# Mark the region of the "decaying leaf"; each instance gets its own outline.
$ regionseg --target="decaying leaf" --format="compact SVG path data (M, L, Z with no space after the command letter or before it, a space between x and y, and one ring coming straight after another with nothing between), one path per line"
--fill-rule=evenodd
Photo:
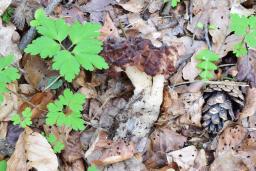
M80 160L83 156L82 145L81 147L80 138L80 133L78 132L74 132L76 133L69 133L67 137L66 136L65 144L65 148L63 152L62 151L62 155L64 162L70 163L74 163L76 160ZM61 133L63 134L67 133L65 132Z
M150 146L148 150L147 156L147 160L144 162L148 168L158 168L166 165L167 163L166 154L167 152L177 150L183 147L185 142L186 142L187 138L167 128L158 128L160 129L156 129L150 136Z
M48 84L47 79L49 76L53 76L54 74L54 72L50 71L48 66L46 62L42 60L39 56L34 56L26 55L23 59L23 63L25 72L24 76L26 80L29 84L33 86L33 88L39 90L43 90L47 85Z
M256 51L252 49L249 49L248 51L248 55L238 59L238 72L237 79L240 81L249 81L250 85L252 85L254 88L256 85L256 61L255 57L256 55Z
M7 171L13 171L28 170L34 168L38 170L39 171L57 171L58 167L58 162L57 157L54 153L50 145L46 139L45 137L44 137L40 134L36 132L33 132L30 128L26 127L24 132L20 135L18 142L17 142L15 150L13 154L7 163Z
M183 102L185 105L185 109L186 113L189 117L189 121L190 120L192 125L201 126L201 122L202 112L202 107L204 103L204 100L201 93L183 93L181 96L181 98Z
M91 145L90 147L85 154L85 157L89 163L94 163L97 165L107 165L120 162L129 159L133 157L135 152L136 152L135 148L134 143L123 140L114 141L110 140L107 139L107 135L104 131L99 131L96 135L96 137L94 141Z
M245 102L246 101L245 105L242 111L239 116L240 116L240 119L246 118L247 117L252 116L256 114L256 97L255 99L256 92L256 88L250 88L248 89L246 94L247 94L246 98Z
M47 106L53 99L53 94L50 92L44 92L40 93L37 93L31 97L30 101L29 102L31 103L26 102L22 103L19 108L18 113L21 113L25 108L30 107L32 110L32 114L31 118L34 119L39 118L43 116L43 114L46 114L47 110Z
M84 14L78 7L74 7L70 8L71 9L61 7L61 19L63 16L63 19L64 17L66 22L71 24L78 21L82 23L85 21Z
M2 25L1 21L0 23L0 45L1 43L0 50L0 56L4 56L12 54L15 56L15 62L18 62L21 58L22 56L20 51L17 45L17 42L18 44L20 38L18 33L15 31L16 29L14 25L10 24L7 26L6 27ZM2 1L1 4L2 6ZM8 2L7 0L6 2Z
M195 59L196 54L195 56L194 54L191 58L191 61L184 67L182 71L183 77L185 80L192 81L196 79L196 78L200 73L201 72L200 69L197 68L197 66L199 62L199 61Z
M204 151L198 151L195 146L189 146L179 150L167 153L167 159L169 163L176 162L179 167L181 171L192 170L195 162L196 161L200 167L198 168L203 168L207 165L205 153ZM198 161L200 159L203 161Z
M108 37L115 37L115 38L119 37L118 29L116 27L111 18L109 14L108 13L105 17L104 22L104 24L100 31L101 33L99 39L103 41L107 40Z
M13 83L8 85L8 89L9 89L14 92L14 93L11 92L5 93L4 95L4 99L2 103L0 105L0 120L3 121L9 121L11 119L12 115L18 112L19 105L20 105L22 101L21 100L16 94L18 89L17 84L18 83Z
M118 171L131 170L129 171L135 170L142 171L147 170L143 162L142 161L142 157L140 156L135 156L128 160L114 164L104 167L104 170L107 171Z
M222 153L231 149L235 149L240 145L247 133L247 130L241 126L239 125L237 125L233 127L228 127L224 130L220 136L218 143L217 150L216 148L217 155L219 155L224 154Z
M94 22L98 22L103 21L104 17L103 18L103 13L107 7L111 4L115 4L116 3L115 0L92 0L85 4L86 5L81 6L81 8L83 12L87 12L90 13L90 21Z
M210 169L211 171L218 170L227 170L225 169L234 170L255 170L256 158L255 148L256 146L255 139L256 141L256 133L255 131L249 132L248 133L246 129L239 125L234 125L236 126L227 127L219 137L217 151L214 162L211 165Z
M125 10L135 13L140 13L142 10L145 4L145 0L139 0L141 1L135 0L131 0L125 3L119 3L119 5L123 7Z

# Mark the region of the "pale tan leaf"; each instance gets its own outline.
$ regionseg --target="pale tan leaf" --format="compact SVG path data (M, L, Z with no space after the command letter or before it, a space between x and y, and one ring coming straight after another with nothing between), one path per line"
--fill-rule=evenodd
M19 35L16 31L15 32L16 28L14 25L10 24L9 25L5 27L0 23L0 56L5 55L3 56L9 55L11 54L15 56L15 62L18 62L19 58L20 60L22 56L20 51L17 45L17 44L19 41ZM0 5L1 7L3 0L1 0Z
M58 167L58 162L57 157L54 153L52 149L50 144L48 142L45 137L44 137L40 134L36 132L33 132L30 128L26 127L25 130L20 136L16 145L15 151L7 163L7 171L26 171L33 168L37 169L39 171L57 171Z
M109 15L108 13L105 17L104 24L100 31L100 35L99 39L103 41L107 39L109 37L119 37L118 29L117 29L110 16Z
M145 4L145 0L131 0L125 3L119 3L119 5L123 7L125 10L135 13L140 13L142 10Z
M181 171L185 171L193 167L197 158L198 154L200 155L204 155L206 154L201 154L202 152L199 153L195 146L190 146L183 148L179 150L167 153L167 159L169 163L175 162L179 166ZM203 161L201 167L205 167L206 162L204 161ZM204 160L205 157L200 156L199 158L203 158L201 159Z
M11 119L12 115L18 112L19 105L21 104L21 100L14 94L11 92L9 92L4 94L4 99L3 101L0 105L0 121L9 121ZM8 89L9 89L14 92L17 92L18 88L17 87L17 83L12 83L8 85Z
M0 16L3 14L10 4L11 4L12 0L1 0L0 3Z
M240 119L247 118L245 117L253 116L255 114L256 110L256 97L255 99L256 93L256 88L249 88L247 92L246 100L245 100L246 102L244 107L242 111L239 116L240 116Z

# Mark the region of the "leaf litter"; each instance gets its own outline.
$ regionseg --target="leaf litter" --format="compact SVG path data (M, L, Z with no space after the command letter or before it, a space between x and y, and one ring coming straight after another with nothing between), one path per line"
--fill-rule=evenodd
M51 170L75 171L94 170L114 171L139 170L178 170L182 171L205 170L215 171L222 170L255 170L256 161L255 142L256 137L255 80L255 47L251 47L255 35L246 40L250 46L246 48L247 54L236 59L235 46L244 41L243 37L237 35L230 17L233 13L251 18L250 22L254 23L255 3L248 0L239 1L223 0L212 1L208 0L187 1L143 0L139 1L133 0L76 0L58 1L17 0L0 2L0 16L9 8L15 9L9 23L4 23L0 17L0 57L14 55L12 67L16 67L22 76L16 81L7 84L8 91L3 94L3 101L0 105L0 160L7 163L6 170L13 171L26 171L31 169L40 171ZM51 52L55 57L54 61L38 51L34 53L33 44L25 53L18 48L21 39L34 40L35 36L27 37L30 29L30 21L33 20L32 25L37 27L41 22L39 13L33 21L35 11L40 8L54 9L49 14L51 19L62 18L61 22L65 28L73 24L95 22L102 26L95 41L103 47L92 49L84 46L86 52L99 53L110 66L104 65L105 70L88 71L86 69L101 65L97 62L90 66L84 61L70 74L67 62L74 61L76 51L68 39L75 41L64 28L66 38L60 39L61 48L70 47L62 53ZM36 42L44 48L48 46L41 40ZM26 125L13 125L26 119ZM199 78L209 78L211 73L211 79L204 82ZM39 33L46 37L45 32L39 29ZM59 56L64 57L67 61L61 61ZM71 123L72 115L77 119ZM208 72L202 74L201 68ZM80 35L72 35L78 39ZM14 115L17 122L12 121ZM48 54L50 49L44 49ZM255 29L251 24L250 29ZM80 99L76 104L76 98ZM203 62L208 64L203 66ZM205 123L209 128L205 128Z

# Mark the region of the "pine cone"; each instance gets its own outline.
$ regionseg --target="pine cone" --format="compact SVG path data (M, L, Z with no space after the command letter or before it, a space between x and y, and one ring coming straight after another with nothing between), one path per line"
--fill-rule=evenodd
M234 82L229 81L225 81L228 85L222 85L212 84L207 87L204 91L204 97L206 102L205 103L202 111L203 115L203 127L210 133L216 134L217 133L222 129L225 121L229 120L233 121L237 118L236 117L235 113L239 110L244 106L244 97L241 91L238 86L234 84Z

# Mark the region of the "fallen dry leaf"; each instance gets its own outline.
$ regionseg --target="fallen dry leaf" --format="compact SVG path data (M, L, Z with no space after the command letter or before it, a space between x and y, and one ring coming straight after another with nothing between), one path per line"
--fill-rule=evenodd
M103 41L105 41L107 38L112 37L118 38L119 36L118 30L112 20L109 14L108 13L105 15L104 24L100 31L100 35L99 39Z
M47 106L53 99L53 95L52 93L48 91L49 92L40 92L33 95L29 101L31 103L26 102L22 103L19 108L18 113L23 113L21 112L25 110L25 108L30 107L32 110L32 114L31 119L35 119L39 118L43 116L43 114L46 114L47 110ZM31 105L32 104L34 105Z
M22 64L23 62L24 69L26 73L24 75L25 78L28 83L34 87L32 88L39 90L43 90L47 85L47 77L54 72L49 71L49 67L48 67L47 63L38 56L34 56L26 55L23 59Z
M16 143L17 142L20 135L20 134L25 130L17 125L14 125L10 124L9 123L8 128L6 139L8 143L9 144L13 146L14 148Z
M256 97L255 99L256 92L256 88L250 88L248 89L246 94L247 94L245 102L246 102L244 107L242 111L239 115L240 119L241 119L252 116L256 114Z
M250 85L255 87L256 85L256 67L255 69L256 64L256 60L255 58L256 54L256 50L250 49L248 51L248 55L247 55L243 57L238 59L238 70L237 79L240 81L249 81Z
M4 99L2 103L0 105L0 120L3 121L9 121L13 115L14 113L15 115L18 111L19 106L21 103L22 102L20 98L15 94L14 93L17 93L18 87L17 88L17 83L12 83L8 85L8 89L9 89L14 92L13 94L12 92L6 93L4 95Z
M45 137L44 137L40 134L36 132L33 132L30 128L26 127L24 132L20 135L18 142L17 142L15 150L13 154L7 163L7 171L23 171L28 170L34 168L38 170L39 171L57 171L58 167L58 162L57 157L54 153L52 149L50 144L48 142Z
M231 127L227 127L222 133L219 138L218 143L217 150L216 148L217 156L220 155L229 150L232 149L232 150L237 148L242 142L247 134L247 130L241 126L239 125L238 125Z
M228 127L227 127L219 137L217 151L214 162L211 165L210 170L214 171L217 170L248 170L252 171L255 170L256 158L255 148L256 146L256 132L254 131L248 132L246 129L239 125Z
M195 80L200 73L201 72L200 69L197 68L197 66L199 62L199 61L195 59L196 54L195 56L194 54L191 58L191 61L187 64L186 65L183 69L182 72L184 80L193 81Z
M184 105L185 112L180 118L180 123L184 123L201 127L202 109L202 107L204 103L204 99L201 92L196 92L192 93L192 92L190 93L184 93L180 95L180 98Z
M22 94L29 95L31 95L35 93L35 90L32 85L28 84L19 84L19 88Z
M182 148L187 140L187 138L173 131L168 128L158 128L160 129L156 129L150 136L150 146L148 150L147 149L146 161L144 162L147 166L149 168L158 168L166 165L167 164L166 153L170 151L178 150L178 149Z
M124 3L119 3L119 5L123 7L125 10L135 13L140 13L142 10L145 4L145 0L138 0L140 1L136 0L129 0L128 2Z
M61 16L59 16L65 18L65 21L70 24L75 23L73 22L79 21L81 23L85 22L85 20L84 13L77 7L67 8L63 8L62 6L61 11Z
M190 169L192 170L194 169L192 169L195 163L195 162L197 158L197 168L199 164L200 168L202 168L206 166L206 164L207 164L205 160L206 160L205 153L202 151L198 151L195 146L187 146L189 147L182 148L182 149L167 153L167 159L169 163L176 162L179 167L181 171L185 171ZM200 159L203 161L198 161Z
M127 171L125 170L131 171L135 170L138 171L145 171L147 170L142 160L142 157L138 156L135 156L128 160L121 162L117 163L104 167L104 171Z
M60 169L64 171L83 171L87 170L85 168L84 160L80 159L81 160L77 160L71 163L64 163L64 164L60 166Z
M104 14L103 12L107 9L110 4L114 4L116 3L115 0L92 0L85 4L86 5L81 6L82 11L85 12L90 13L90 21L93 22L100 22L104 20L103 14Z
M80 133L78 132L74 132L76 133L69 133L67 137L65 139L65 148L61 155L62 155L64 162L71 163L75 162L76 160L80 160L83 156L83 152L80 140ZM65 134L66 132L66 131L62 133Z
M133 142L128 142L124 140L118 140L114 141L107 139L107 135L104 131L99 131L96 133L96 137L90 147L85 153L85 157L90 164L93 163L97 165L101 165L102 166L120 162L129 159L133 157L136 151L135 146Z
M210 171L225 170L242 171L248 171L248 169L245 165L245 164L240 161L242 160L238 160L240 159L234 157L232 153L234 152L230 151L227 151L215 159L215 161L211 164L210 169Z
M0 23L0 56L4 56L9 55L11 54L15 56L15 62L18 62L21 58L22 56L20 51L17 45L17 44L19 41L19 35L16 31L15 32L16 28L14 25L10 24L7 26L6 27L1 24L1 21ZM2 1L0 4L2 5ZM8 0L7 1L8 3Z

